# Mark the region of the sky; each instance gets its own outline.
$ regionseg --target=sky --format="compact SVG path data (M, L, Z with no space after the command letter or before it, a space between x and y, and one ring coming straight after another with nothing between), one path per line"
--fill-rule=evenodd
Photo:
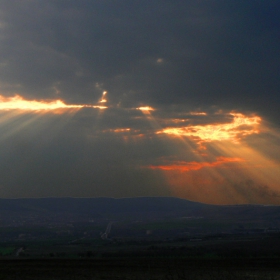
M88 0L1 0L0 5L0 198L44 197L108 197L171 196L213 204L232 204L255 203L279 205L280 201L280 19L280 1L273 0Z

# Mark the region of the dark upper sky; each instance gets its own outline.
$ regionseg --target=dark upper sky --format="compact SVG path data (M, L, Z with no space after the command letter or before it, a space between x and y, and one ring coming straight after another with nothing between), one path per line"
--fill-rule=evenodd
M279 128L280 78L280 2L276 0L192 0L132 0L1 0L0 5L0 92L2 105L0 113L0 197L77 196L125 196L172 195L212 203L279 203L278 184L280 177ZM59 100L68 105L96 106L57 110L24 108L22 104L12 108L7 107L8 102L15 102L15 95L27 102L51 102ZM102 104L108 108L99 109Z

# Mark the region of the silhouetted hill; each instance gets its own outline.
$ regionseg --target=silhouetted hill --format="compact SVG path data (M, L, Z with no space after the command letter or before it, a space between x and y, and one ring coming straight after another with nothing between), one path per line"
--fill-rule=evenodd
M84 219L94 218L111 219L123 217L135 218L137 217L159 219L166 217L202 217L212 219L222 219L246 221L266 220L274 223L280 219L280 206L248 205L223 206L213 205L209 205L172 197L140 197L136 198L124 198L120 199L108 198L39 198L17 199L0 199L0 216L2 220L13 219L16 217L36 217L37 221L41 217L46 217L50 218L58 215L62 221L64 215L66 220L70 217L75 220L84 217Z
M108 198L37 198L15 199L0 199L0 211L21 211L19 212L31 211L46 212L44 211L57 212L67 212L83 214L84 213L89 213L93 214L96 212L108 213L113 212L113 213L126 212L167 212L191 210L203 208L205 205L200 203L171 197L140 197L136 198L124 198L120 199Z

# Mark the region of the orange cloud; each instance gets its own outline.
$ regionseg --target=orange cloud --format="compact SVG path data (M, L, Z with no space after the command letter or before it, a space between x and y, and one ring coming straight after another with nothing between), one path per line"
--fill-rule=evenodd
M99 103L106 103L107 101L108 100L104 97L107 95L107 91L103 91L103 93L101 99L100 98Z
M27 100L25 99L19 95L15 95L14 97L5 97L1 95L0 96L0 110L6 110L4 111L12 110L33 111L52 111L64 109L79 109L85 107L96 108L100 109L104 109L108 108L106 106L92 105L77 105L73 104L69 105L65 104L64 102L60 100L47 101Z
M220 156L222 157L218 157L216 161L212 162L194 162L176 161L171 164L165 165L150 165L149 168L152 169L158 169L166 171L171 170L175 170L183 172L187 172L193 170L198 170L205 167L213 167L228 163L237 162L242 162L245 160L241 158L232 158L224 157Z
M154 111L155 109L149 106L145 106L141 107L135 108L142 111L143 112L145 112Z
M163 133L175 136L183 136L188 137L197 138L204 142L215 141L223 141L225 140L237 142L243 137L260 132L259 127L261 121L261 117L257 116L248 117L243 114L239 113L230 113L231 116L233 116L233 121L230 123L213 124L203 125L192 125L184 127L168 127L158 131L157 133L159 134Z
M87 107L92 108L99 109L103 110L109 108L107 106L93 105L84 105L81 107Z
M102 132L118 133L126 133L131 131L131 128L116 128L118 129L113 129L103 130Z
M203 112L190 112L190 115L201 116L207 116L207 113Z

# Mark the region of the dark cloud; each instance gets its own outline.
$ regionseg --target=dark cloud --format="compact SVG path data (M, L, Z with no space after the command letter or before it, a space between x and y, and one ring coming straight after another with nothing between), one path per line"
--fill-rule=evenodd
M94 83L103 83L104 87L110 91L112 100L117 102L121 99L129 98L136 102L167 103L176 103L187 102L197 106L214 105L243 108L249 107L253 110L267 110L269 106L267 99L278 101L279 81L279 30L280 26L278 14L279 4L274 1L258 2L249 4L242 1L184 1L124 1L120 3L116 1L37 1L2 1L0 7L3 17L1 25L1 39L2 69L1 74L4 90L6 83L10 85L9 95L12 90L31 96L52 97L55 92L54 87L61 92L61 96L69 101L90 102L99 95ZM160 64L157 59L162 59Z

